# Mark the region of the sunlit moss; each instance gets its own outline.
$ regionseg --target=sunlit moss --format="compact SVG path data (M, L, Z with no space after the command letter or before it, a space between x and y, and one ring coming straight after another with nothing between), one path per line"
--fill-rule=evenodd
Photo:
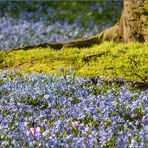
M41 48L24 51L22 50L5 53L0 53L4 55L0 63L0 69L19 69L25 72L32 72L37 71L35 72L58 73L59 75L59 67L64 65L65 70L68 71L70 66L75 67L77 76L98 76L96 75L110 76L110 78L124 78L128 80L147 81L145 80L148 79L148 69L147 65L148 61L148 43L139 43L133 42L126 44L120 43L106 42L99 45L95 45L90 48L80 48L82 49L74 48L65 48L61 50L53 50L49 48Z

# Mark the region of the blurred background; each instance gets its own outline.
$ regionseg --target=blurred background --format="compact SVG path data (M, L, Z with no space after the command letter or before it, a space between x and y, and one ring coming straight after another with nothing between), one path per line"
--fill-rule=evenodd
M8 50L12 48L21 47L25 45L37 44L47 42L66 42L73 39L83 37L94 35L109 27L113 25L117 22L120 17L123 5L122 4L122 0L112 1L107 0L91 1L60 1L57 0L53 1L0 1L0 50Z

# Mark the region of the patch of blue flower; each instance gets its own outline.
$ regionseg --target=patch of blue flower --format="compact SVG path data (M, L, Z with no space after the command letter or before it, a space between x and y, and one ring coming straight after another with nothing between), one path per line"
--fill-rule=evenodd
M37 73L31 74L17 74L13 71L1 71L0 76L0 140L1 146L6 147L8 146L21 147L77 147L120 147L124 148L131 147L139 147L143 148L147 146L148 138L148 90L132 90L129 84L118 86L116 84L106 85L104 81L98 79L95 84L88 78L76 77L73 74L69 75L64 75L58 76L44 73L38 74Z

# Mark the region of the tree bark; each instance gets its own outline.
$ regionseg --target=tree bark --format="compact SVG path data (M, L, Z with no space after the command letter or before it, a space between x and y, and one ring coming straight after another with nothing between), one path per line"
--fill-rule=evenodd
M146 7L148 7L145 5L148 5L148 1L146 0L124 0L124 8L121 19L120 25L122 32L123 40L124 42L135 41L140 41L140 42L144 41L148 41L148 27L147 29L148 21L148 11Z

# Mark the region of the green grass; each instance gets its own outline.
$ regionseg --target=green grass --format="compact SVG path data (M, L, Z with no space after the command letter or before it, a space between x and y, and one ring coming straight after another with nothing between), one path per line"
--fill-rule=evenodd
M106 42L99 45L95 45L90 48L80 48L82 49L74 48L67 48L60 50L53 50L49 48L39 48L25 51L21 50L9 52L0 52L0 69L7 69L11 70L15 69L19 69L23 72L46 72L55 73L59 74L59 67L64 65L65 70L68 71L70 66L76 67L76 76L95 76L99 75L104 76L110 76L110 78L123 78L127 80L134 81L146 81L148 78L148 43L141 43L133 42L125 44L119 43Z

